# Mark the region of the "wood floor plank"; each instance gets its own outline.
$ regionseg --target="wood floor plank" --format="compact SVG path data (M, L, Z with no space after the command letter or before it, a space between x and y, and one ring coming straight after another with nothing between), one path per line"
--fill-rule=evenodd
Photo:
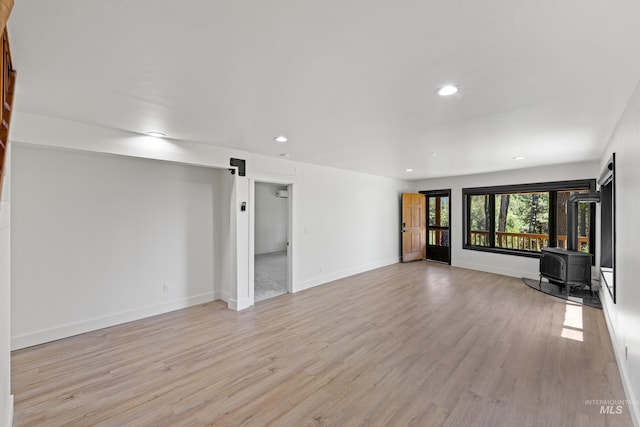
M236 314L218 301L18 351L12 352L12 385L15 398L15 426L198 426L205 425L228 426L475 426L628 426L632 423L626 406L621 415L600 414L600 406L584 403L596 399L621 400L625 398L602 311L577 305L531 290L518 279L426 262L415 262L381 268L292 295L265 301Z

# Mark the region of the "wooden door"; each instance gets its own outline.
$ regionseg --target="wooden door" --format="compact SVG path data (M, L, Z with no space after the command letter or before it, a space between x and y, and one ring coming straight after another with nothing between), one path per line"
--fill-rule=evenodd
M425 259L426 253L426 200L424 194L402 193L402 261L405 262Z

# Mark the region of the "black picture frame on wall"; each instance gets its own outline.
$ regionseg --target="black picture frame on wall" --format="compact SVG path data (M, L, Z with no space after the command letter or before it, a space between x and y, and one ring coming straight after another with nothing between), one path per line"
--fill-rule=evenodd
M601 227L600 250L600 275L602 282L602 286L608 290L614 304L616 303L616 231L616 225L615 170L615 153L613 153L602 172L599 180L601 205L600 220Z

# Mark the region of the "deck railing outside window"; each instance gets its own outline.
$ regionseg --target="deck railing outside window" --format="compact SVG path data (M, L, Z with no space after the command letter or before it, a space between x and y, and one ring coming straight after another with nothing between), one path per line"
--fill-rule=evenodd
M429 238L428 245L445 246L449 246L449 230L445 229L429 229Z
M524 233L500 232L496 232L496 242L495 247L539 252L541 249L549 246L549 236L546 234ZM475 230L471 230L471 245L483 247L489 246L489 231ZM589 246L588 241L589 237L578 237L578 246L582 252L588 252ZM562 248L566 248L566 235L557 235L557 247Z

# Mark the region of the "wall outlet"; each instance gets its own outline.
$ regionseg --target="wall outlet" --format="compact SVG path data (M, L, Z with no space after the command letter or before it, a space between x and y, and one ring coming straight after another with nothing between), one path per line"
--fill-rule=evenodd
M164 283L163 287L163 291L164 293L168 293L169 291L169 285L166 283Z

